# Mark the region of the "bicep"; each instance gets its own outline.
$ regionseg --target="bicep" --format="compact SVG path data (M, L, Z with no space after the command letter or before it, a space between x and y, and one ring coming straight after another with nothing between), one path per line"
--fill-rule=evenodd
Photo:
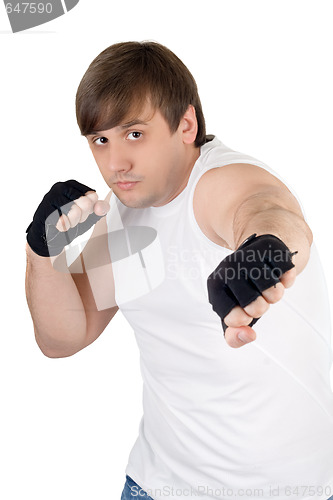
M227 242L233 241L233 222L237 213L241 208L246 206L246 210L258 211L258 205L261 211L273 206L283 208L303 217L299 204L294 196L282 181L263 168L250 164L240 164L232 164L212 169L205 173L199 181L196 190L200 193L196 196L205 200L201 205L205 222L215 233Z

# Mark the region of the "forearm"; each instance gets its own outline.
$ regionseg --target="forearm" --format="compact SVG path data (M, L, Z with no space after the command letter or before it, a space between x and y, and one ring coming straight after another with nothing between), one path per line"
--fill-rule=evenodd
M84 346L86 334L86 316L82 301L77 288L70 273L56 271L53 267L49 257L41 257L34 253L27 244L26 248L27 256L26 287L27 300L34 326L36 340L43 353L50 357L57 357L74 354Z
M265 234L272 234L278 237L287 245L291 252L298 252L293 258L297 275L301 272L307 264L310 254L310 250L312 242L312 232L301 215L274 204L268 205L267 202L262 204L263 209L259 210L260 204L260 198L255 200L251 200L240 207L235 216L233 223L234 244L236 248L247 238L254 233L258 235Z

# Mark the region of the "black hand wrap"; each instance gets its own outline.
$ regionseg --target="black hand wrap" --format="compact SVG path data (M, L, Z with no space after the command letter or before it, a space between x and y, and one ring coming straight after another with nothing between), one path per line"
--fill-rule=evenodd
M94 213L90 214L86 220L78 225L63 232L58 231L55 226L57 224L59 217L63 214L67 215L71 208L75 200L82 196L88 191L96 191L74 180L69 180L65 182L57 182L44 197L33 216L33 220L26 230L28 243L34 252L41 256L46 257L59 255L65 246L72 242L78 236L84 233L94 225L101 217Z
M221 261L217 268L210 275L207 281L209 301L217 314L221 317L224 334L228 326L223 322L225 318L235 306L245 307L255 300L267 289L277 284L282 274L293 268L292 256L298 252L291 253L287 246L277 237L269 234L258 236L254 233L234 252ZM249 326L253 326L259 318L254 318Z

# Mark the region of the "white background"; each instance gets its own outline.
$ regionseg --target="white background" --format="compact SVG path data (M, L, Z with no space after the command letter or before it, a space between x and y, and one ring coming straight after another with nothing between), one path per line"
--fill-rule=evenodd
M132 332L118 313L112 323L95 343L73 357L56 360L45 358L35 343L31 319L26 303L24 288L25 258L25 231L39 202L55 181L73 178L94 188L102 198L108 190L76 125L74 107L76 89L85 70L95 56L110 44L120 41L152 39L166 45L176 53L190 69L197 81L206 117L208 132L216 134L229 147L251 155L267 163L285 179L302 201L322 259L331 301L333 297L332 244L331 222L332 206L332 134L333 130L332 17L331 1L283 0L156 1L81 0L77 7L61 18L27 32L12 34L2 2L0 6L0 47L1 61L0 100L0 147L2 219L1 254L2 282L1 362L1 468L0 497L9 500L32 498L36 500L118 500L125 480L124 472L129 452L136 438L142 410L139 356Z

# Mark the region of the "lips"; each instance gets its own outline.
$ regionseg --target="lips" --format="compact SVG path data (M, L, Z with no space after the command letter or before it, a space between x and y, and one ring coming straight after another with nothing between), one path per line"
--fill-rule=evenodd
M128 190L132 189L136 185L138 181L132 182L134 181L130 181L128 182L120 182L116 183L119 188L123 190Z

